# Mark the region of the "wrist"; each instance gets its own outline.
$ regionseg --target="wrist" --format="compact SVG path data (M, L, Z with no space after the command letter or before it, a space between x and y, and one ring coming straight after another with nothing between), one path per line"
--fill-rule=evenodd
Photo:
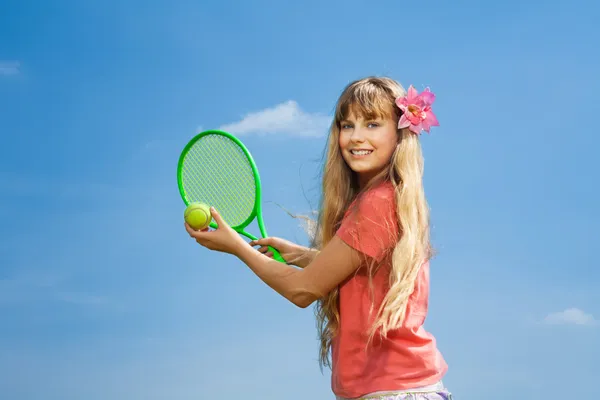
M252 250L252 249L248 244L241 236L237 235L236 242L236 244L234 245L232 249L231 254L239 258L243 258L244 252L248 250Z

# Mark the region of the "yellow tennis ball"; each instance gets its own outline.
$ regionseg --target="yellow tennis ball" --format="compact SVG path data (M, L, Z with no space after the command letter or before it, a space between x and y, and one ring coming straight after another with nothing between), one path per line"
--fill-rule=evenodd
M203 203L191 203L186 209L184 213L184 219L192 229L197 230L201 230L207 228L212 220L212 217L209 206Z

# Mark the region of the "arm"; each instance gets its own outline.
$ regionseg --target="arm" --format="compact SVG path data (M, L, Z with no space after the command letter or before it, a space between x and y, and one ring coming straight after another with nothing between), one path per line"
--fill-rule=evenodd
M300 268L304 268L310 264L319 252L320 251L299 245L288 240L276 237L268 237L255 240L248 243L252 246L259 246L258 251L272 258L273 254L269 250L269 246L277 249L288 264L296 266Z
M335 236L327 246L321 251L302 269L297 269L276 261L261 253L246 244L238 246L233 253L241 260L265 283L297 306L303 308L307 307L315 301L323 297L342 282L359 267L362 259L359 252L349 246L339 238Z
M345 217L334 238L317 254L307 252L307 264L304 269L298 270L286 265L275 265L277 262L247 246L235 254L243 261L268 285L299 307L306 307L316 300L323 297L357 270L366 256L378 262L393 248L398 239L398 228L395 205L395 193L393 185L387 184L367 193L360 202L357 212ZM311 261L309 256L315 256Z
M203 246L209 249L235 255L241 260L265 283L297 306L303 308L307 307L316 300L323 297L340 284L351 274L358 269L364 259L363 254L349 245L337 235L318 254L304 269L298 269L274 260L252 247L222 219L219 213L211 207L211 212L218 225L216 230L195 231L185 222L185 227L190 236Z

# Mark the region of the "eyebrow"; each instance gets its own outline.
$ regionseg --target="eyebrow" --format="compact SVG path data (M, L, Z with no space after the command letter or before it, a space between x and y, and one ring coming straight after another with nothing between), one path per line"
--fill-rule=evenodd
M378 121L382 121L386 119L384 118L376 116L372 118L362 118L362 121L365 122ZM338 122L340 123L355 123L358 122L350 119L349 119L343 119Z

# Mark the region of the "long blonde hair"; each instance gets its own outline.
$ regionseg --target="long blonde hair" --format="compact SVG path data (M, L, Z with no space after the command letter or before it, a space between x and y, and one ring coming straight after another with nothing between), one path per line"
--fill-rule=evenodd
M368 187L359 188L356 176L343 160L339 145L340 122L348 117L349 111L364 118L391 117L397 122L402 113L395 105L395 99L405 94L405 90L398 82L386 77L368 77L349 84L342 93L337 103L334 118L330 127L322 180L322 198L313 245L317 249L323 248L334 236L341 223L343 216L357 196L380 182L390 181L394 186L399 238L394 248L390 249L392 266L389 277L389 289L378 310L374 325L369 333L371 339L376 332L385 337L389 331L402 325L405 317L407 301L413 291L416 278L422 263L431 256L429 232L429 211L424 192L423 181L423 158L418 136L405 128L398 130L398 144L387 168L369 182ZM318 301L315 310L320 340L320 365L330 366L329 353L339 325L339 292L337 288Z

